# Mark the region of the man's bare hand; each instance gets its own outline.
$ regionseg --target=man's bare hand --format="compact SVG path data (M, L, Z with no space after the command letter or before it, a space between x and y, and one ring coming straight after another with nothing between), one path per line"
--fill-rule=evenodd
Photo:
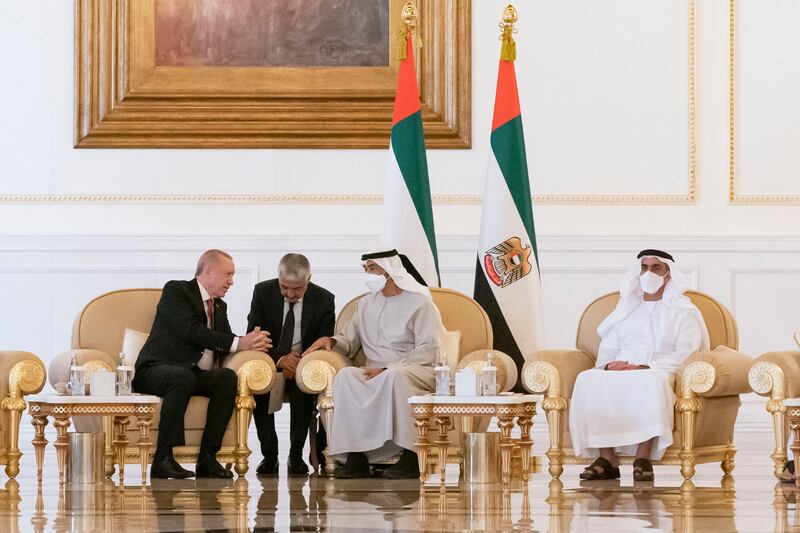
M628 364L624 370L633 370L648 369L651 368L647 365L634 365Z
M605 370L626 370L628 366L629 366L627 361L614 361L612 362L607 364L605 368L607 369Z
M385 369L381 368L363 368L362 373L366 380L370 380L380 374Z
M292 352L281 358L278 363L278 367L283 370L285 378L291 379L293 377L301 358L300 353ZM288 373L291 373L291 377L290 377Z
M261 331L260 327L256 327L253 331L244 336L239 338L239 342L238 347L239 351L253 350L256 351L266 352L273 346L268 332L264 331Z
M335 345L337 341L330 337L322 337L314 342L308 349L303 352L302 356L320 350L332 350Z

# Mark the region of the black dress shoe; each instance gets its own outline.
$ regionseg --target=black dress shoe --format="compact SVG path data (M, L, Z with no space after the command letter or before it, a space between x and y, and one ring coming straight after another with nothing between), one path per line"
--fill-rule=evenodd
M345 463L343 468L336 475L337 478L344 479L350 479L367 478L371 477L370 465L366 456L363 452L350 452Z
M295 459L297 460L290 459L287 465L287 473L291 476L307 476L309 472L309 469L305 462L301 459Z
M256 470L257 476L270 476L278 474L278 463L277 459L263 459L259 464Z
M196 478L207 478L226 479L233 478L233 472L226 469L214 458L210 457L202 457L198 459L196 467Z
M383 471L383 478L394 479L410 479L419 478L420 474L418 459L418 457L416 453L405 448L398 462Z
M151 465L150 477L158 479L184 479L195 476L191 471L184 469L171 457L167 457Z

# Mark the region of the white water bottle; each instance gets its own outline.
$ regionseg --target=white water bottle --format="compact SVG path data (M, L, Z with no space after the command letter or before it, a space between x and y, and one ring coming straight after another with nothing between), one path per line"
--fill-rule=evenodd
M493 396L497 394L497 369L493 364L493 354L490 350L487 354L487 362L481 372L481 379L482 383L481 392L482 396Z
M119 354L119 361L116 372L116 393L118 396L131 395L132 391L133 368L128 365L124 352Z
M438 351L436 366L434 367L436 386L436 396L450 396L450 369L447 363L447 355L440 344Z

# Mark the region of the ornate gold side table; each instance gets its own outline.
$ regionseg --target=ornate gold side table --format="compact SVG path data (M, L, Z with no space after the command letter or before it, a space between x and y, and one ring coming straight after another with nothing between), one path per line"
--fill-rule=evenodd
M45 447L49 441L45 438L44 432L49 416L53 418L57 434L55 443L59 473L59 482L63 484L66 462L70 445L67 433L71 416L103 416L105 420L111 420L114 434L113 443L119 465L120 483L124 483L125 451L129 443L126 433L131 417L136 417L139 430L138 447L140 451L143 485L147 478L147 468L149 461L149 452L154 446L149 436L149 430L153 422L153 417L162 399L156 396L134 394L127 396L74 396L54 394L41 394L27 397L28 409L35 431L33 442L37 465L37 479L41 483Z
M413 396L408 399L418 436L416 444L420 468L420 482L425 483L428 450L431 445L428 436L432 418L439 429L435 443L439 456L440 483L444 485L447 454L449 444L448 429L453 427L453 417L497 417L500 431L501 466L503 484L509 483L512 448L520 448L522 480L527 481L530 470L530 456L533 443L530 434L537 403L541 397L536 395L516 394L493 396L438 396L432 394L423 396ZM515 420L520 429L520 439L514 440L511 435Z
M800 487L800 476L796 475L800 472L800 446L800 398L788 398L783 401L783 407L785 410L785 416L788 422L789 427L793 434L793 441L791 447L795 468L795 480L796 486Z

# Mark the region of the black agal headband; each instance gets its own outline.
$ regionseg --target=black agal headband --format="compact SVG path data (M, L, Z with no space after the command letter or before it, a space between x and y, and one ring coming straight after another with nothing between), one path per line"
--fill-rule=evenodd
M660 250L652 249L646 249L639 252L636 259L641 259L642 257L651 256L657 257L668 260L674 262L673 256L666 252Z

